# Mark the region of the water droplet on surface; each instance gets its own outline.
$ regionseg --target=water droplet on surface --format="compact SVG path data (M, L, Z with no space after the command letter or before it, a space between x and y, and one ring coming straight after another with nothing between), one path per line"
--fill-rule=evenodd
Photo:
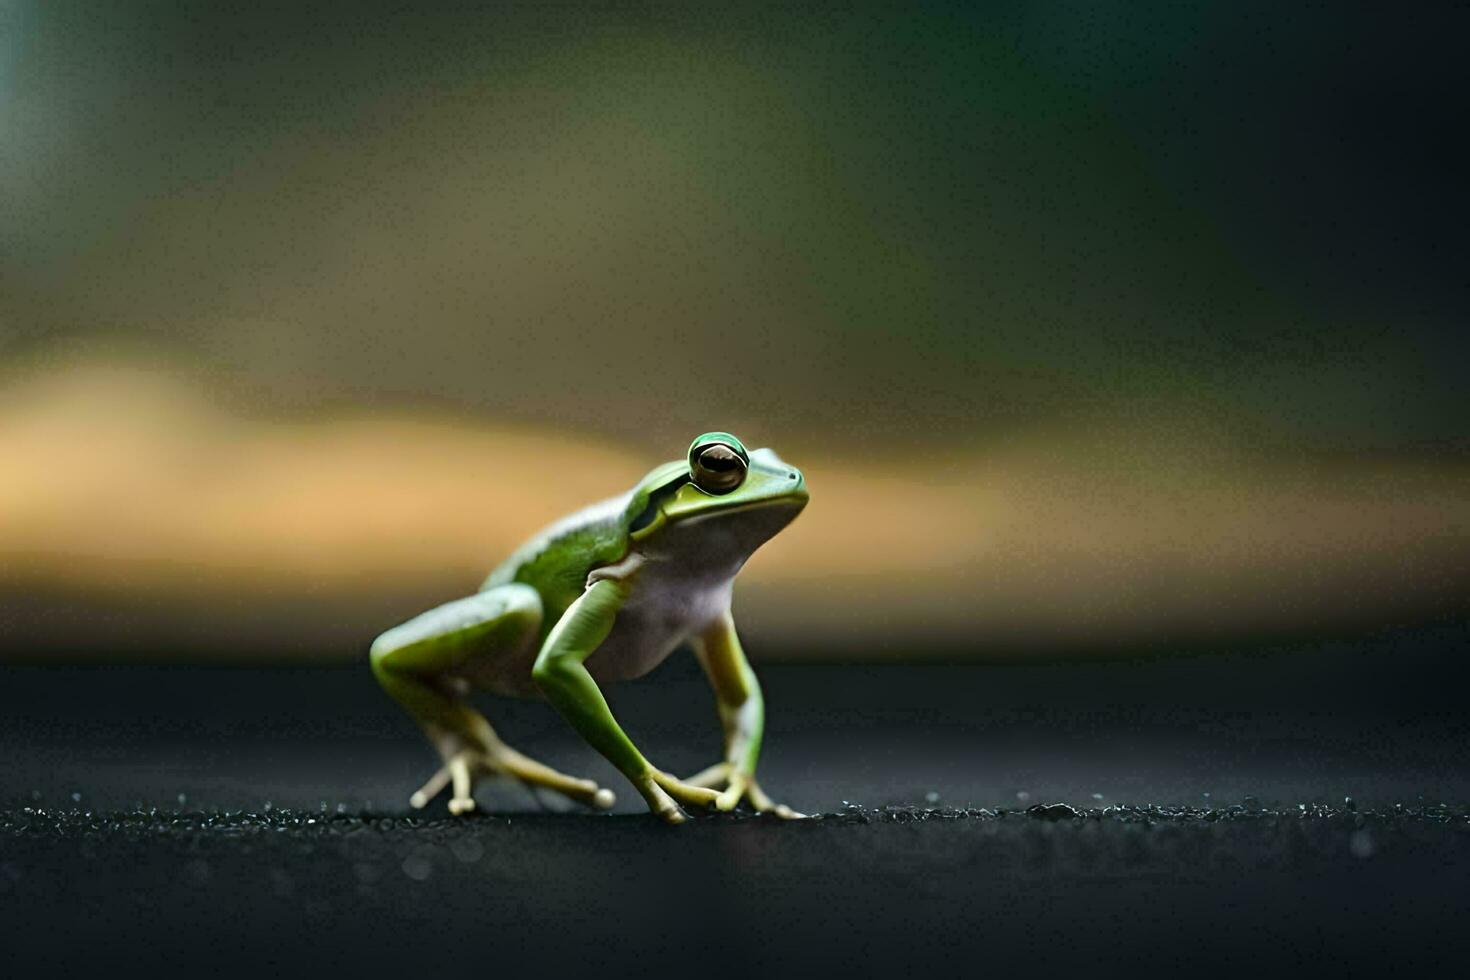
M428 857L420 852L415 852L403 860L402 869L405 875L416 881L424 881L429 878L433 870L432 864Z
M450 846L450 850L458 860L464 863L473 863L479 860L484 854L484 847L477 839L467 837L454 841Z

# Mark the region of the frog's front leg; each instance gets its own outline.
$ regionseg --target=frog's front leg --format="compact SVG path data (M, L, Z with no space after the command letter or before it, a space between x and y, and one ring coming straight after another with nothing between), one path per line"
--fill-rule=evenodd
M686 780L691 784L723 789L715 805L722 810L732 810L744 797L758 812L770 812L788 820L804 817L784 804L776 804L763 792L754 777L762 742L764 725L764 703L759 683L741 648L730 613L727 609L702 635L692 638L694 651L709 679L714 692L725 740L725 760Z
M653 811L668 823L682 823L687 817L680 805L713 805L720 795L711 789L690 785L652 766L618 725L598 685L583 663L611 633L618 612L627 598L627 587L615 578L596 581L569 607L545 640L533 669L533 679L555 707L582 736L628 778Z
M591 807L608 808L614 803L613 793L592 781L568 776L523 755L501 741L487 720L465 698L464 675L485 659L509 655L535 641L543 610L536 590L521 584L510 584L439 606L381 635L371 646L371 666L382 687L417 719L442 757L444 765L409 800L417 810L452 783L451 813L457 815L474 810L473 790L476 779L484 775L506 775L533 786L545 787Z

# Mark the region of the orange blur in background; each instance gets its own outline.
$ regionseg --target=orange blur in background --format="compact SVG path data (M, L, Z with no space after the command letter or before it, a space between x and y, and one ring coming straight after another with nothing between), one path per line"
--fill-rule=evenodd
M739 433L770 444L806 471L814 501L798 522L754 557L736 593L741 620L785 658L990 657L1029 652L1108 653L1234 640L1261 634L1364 628L1456 611L1463 601L1470 505L1466 468L1412 459L1266 457L1195 434L1118 432L1087 437L1060 431L1018 446L873 453L841 440L783 443L778 432ZM623 491L660 460L649 448L529 426L489 425L422 411L388 418L357 412L286 422L235 415L211 403L198 384L165 372L113 365L70 367L12 382L0 400L0 566L12 621L4 639L6 660L167 656L187 645L196 656L344 658L382 628L428 604L465 594L527 534L586 503Z

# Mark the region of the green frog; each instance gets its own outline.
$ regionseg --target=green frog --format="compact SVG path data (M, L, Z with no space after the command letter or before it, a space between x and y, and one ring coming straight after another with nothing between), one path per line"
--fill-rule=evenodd
M382 687L421 724L444 764L409 800L418 809L451 784L450 814L473 812L476 779L489 775L509 776L598 809L612 807L615 794L591 780L571 777L522 754L505 744L467 698L475 690L516 697L545 697L583 737L627 778L655 815L674 825L687 820L686 806L731 810L744 801L756 810L791 819L803 816L767 796L755 779L764 723L762 691L738 640L730 609L733 580L753 552L789 524L809 501L804 475L767 448L751 452L729 432L709 432L694 439L685 458L657 466L630 491L574 513L537 534L492 571L477 594L438 606L380 635L371 646L371 666ZM713 688L726 745L723 760L682 780L650 763L615 720L599 685L645 675L684 643L692 648Z

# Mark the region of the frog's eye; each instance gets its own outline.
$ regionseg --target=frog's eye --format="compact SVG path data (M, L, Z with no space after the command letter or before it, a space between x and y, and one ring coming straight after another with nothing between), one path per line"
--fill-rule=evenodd
M748 465L745 459L731 447L722 443L713 443L698 448L691 456L691 478L698 488L712 494L725 494L735 489L744 481Z

